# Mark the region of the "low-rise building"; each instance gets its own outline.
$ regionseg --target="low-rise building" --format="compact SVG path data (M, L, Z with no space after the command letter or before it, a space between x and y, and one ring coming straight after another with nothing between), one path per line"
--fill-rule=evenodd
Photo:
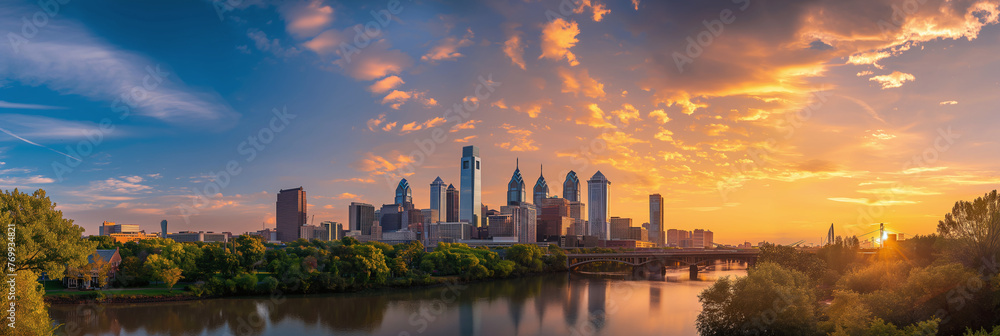
M63 279L63 285L67 288L90 289L97 287L98 279L102 276L101 271L104 270L107 281L105 288L115 278L122 259L117 248L113 250L109 249L95 250L95 252L88 256L88 264L78 268L69 268L68 266Z

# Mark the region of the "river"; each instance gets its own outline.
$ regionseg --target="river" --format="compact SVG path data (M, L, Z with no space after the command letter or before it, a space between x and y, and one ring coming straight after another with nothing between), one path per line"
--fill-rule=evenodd
M49 313L57 323L65 324L65 335L291 335L485 335L697 335L695 320L701 308L697 295L721 276L745 274L745 267L719 264L706 269L697 280L690 280L687 267L670 271L661 279L632 279L563 273L441 287L383 290L362 293L234 298L162 303L90 305L53 305Z

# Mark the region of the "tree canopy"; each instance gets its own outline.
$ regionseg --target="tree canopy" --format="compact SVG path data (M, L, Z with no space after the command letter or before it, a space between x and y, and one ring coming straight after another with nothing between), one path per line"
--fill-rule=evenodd
M50 278L61 278L67 267L79 267L87 264L87 256L93 253L98 243L81 238L85 229L74 224L72 220L63 218L62 212L56 209L56 205L46 195L44 190L39 189L30 195L15 189L11 191L4 191L0 196L0 223L12 224L16 233L14 238L17 261L15 265L16 270L29 270L37 272L46 272Z

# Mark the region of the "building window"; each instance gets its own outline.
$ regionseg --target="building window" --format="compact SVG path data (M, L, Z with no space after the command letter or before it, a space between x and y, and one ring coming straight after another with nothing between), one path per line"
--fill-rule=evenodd
M463 169L469 169L469 162L467 161L463 161Z
M480 168L480 162L478 161L476 161L476 169L479 170Z

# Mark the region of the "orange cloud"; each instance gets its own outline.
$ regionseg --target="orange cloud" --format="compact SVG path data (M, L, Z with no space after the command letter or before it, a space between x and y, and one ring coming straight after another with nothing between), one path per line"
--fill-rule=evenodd
M545 24L542 31L541 40L542 53L539 59L546 58L557 60L566 59L572 67L579 64L575 56L569 49L575 46L578 41L576 37L580 33L577 23L573 21L566 21L560 17Z
M527 69L523 56L524 50L524 46L523 46L520 32L514 32L504 43L503 51L511 60L512 64L519 66L523 70Z
M559 67L558 73L563 82L563 87L562 92L567 93L572 93L575 95L582 94L587 97L592 98L602 98L605 96L604 85L591 77L585 68L574 74L570 69Z
M394 75L382 79L376 82L368 88L369 90L375 93L383 93L400 85L406 83L399 77Z

